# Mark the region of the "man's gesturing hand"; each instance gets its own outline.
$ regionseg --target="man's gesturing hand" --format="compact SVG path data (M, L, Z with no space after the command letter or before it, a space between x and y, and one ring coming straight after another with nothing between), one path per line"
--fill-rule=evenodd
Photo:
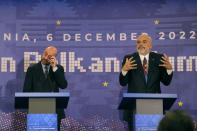
M124 71L128 71L132 69L137 69L137 64L134 64L135 60L131 60L134 58L132 56L131 58L127 59L129 58L126 58L126 61L122 69Z
M172 70L172 66L170 62L169 61L168 57L165 53L163 57L162 55L162 59L160 60L163 64L158 65L163 67L167 68L165 69Z
M50 58L50 62L49 60L51 66L54 67L57 65L57 61L55 56L51 56Z

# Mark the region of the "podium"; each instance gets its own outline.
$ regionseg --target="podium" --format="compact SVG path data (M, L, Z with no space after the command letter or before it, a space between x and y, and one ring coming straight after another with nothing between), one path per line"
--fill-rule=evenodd
M155 130L156 131L157 129L158 124L166 110L169 110L177 98L177 94L159 94L141 93L123 93L123 97L119 106L118 109L131 110L133 111L134 126L133 126L135 131Z
M15 93L15 109L28 109L27 122L27 130L30 131L34 131L43 130L48 131L46 130L55 131L57 130L57 118L56 109L60 108L61 109L66 109L67 107L70 95L69 92L51 93L31 92L33 93L27 92L29 93L22 93L19 92Z

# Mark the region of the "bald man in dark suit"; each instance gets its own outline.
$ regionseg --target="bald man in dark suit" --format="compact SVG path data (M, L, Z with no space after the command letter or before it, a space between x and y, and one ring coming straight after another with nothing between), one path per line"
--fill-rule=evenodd
M151 37L146 34L143 34L138 37L137 42L137 52L125 56L123 60L122 66L122 70L120 74L119 79L120 85L124 86L128 85L127 93L161 93L160 84L161 81L165 86L169 85L172 79L173 74L172 69L172 67L166 54L162 55L157 53L151 52L152 45L152 41ZM133 118L132 111L130 110L125 110L124 113L124 120L128 122L128 126L130 131L134 130L133 129Z
M45 49L42 55L41 61L38 63L31 66L27 69L26 75L24 83L23 92L59 92L59 88L64 89L67 87L67 81L64 75L64 70L62 66L57 64L56 55L57 57L58 52L56 48L52 46L50 46ZM58 130L60 130L60 127L61 119L65 118L64 109L56 109L56 112L58 116Z

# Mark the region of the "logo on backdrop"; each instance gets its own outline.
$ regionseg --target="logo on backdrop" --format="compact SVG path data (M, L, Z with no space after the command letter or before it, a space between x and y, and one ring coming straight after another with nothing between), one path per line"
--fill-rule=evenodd
M89 60L91 64L89 66L85 67L82 62L86 59L83 57L79 57L76 52L60 52L60 57L58 63L61 64L64 68L65 72L74 72L79 69L79 72L87 72L88 70L91 72L120 72L121 68L121 64L122 62L116 57L91 57ZM179 56L175 57L173 56L169 56L169 59L173 67L174 72L175 71L180 72L187 71L185 72L197 71L197 56ZM32 64L37 63L41 60L41 55L37 52L24 52L24 72L26 72L28 67ZM13 57L1 57L1 72L15 72L16 70L16 59L15 61Z

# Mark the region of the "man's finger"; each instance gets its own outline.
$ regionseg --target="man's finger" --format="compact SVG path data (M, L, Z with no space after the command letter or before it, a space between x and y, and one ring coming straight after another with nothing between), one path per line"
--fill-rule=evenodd
M162 55L162 59L166 61L168 61L168 58L167 58L163 56Z
M159 64L159 66L166 67L166 64Z
M133 58L132 56L130 59L129 57L129 63Z
M137 66L137 64L130 64L129 67L133 67Z
M137 69L137 67L128 67L128 69Z
M169 62L166 61L161 59L160 61L163 63L165 63L165 64Z
M137 69L137 67L132 67L132 69Z
M168 57L164 52L164 57L168 58Z
M130 64L134 63L135 61L136 60L132 60L131 62L130 60Z
M51 60L50 59L50 63L53 64L55 62Z
M126 63L129 61L127 57L126 59Z

